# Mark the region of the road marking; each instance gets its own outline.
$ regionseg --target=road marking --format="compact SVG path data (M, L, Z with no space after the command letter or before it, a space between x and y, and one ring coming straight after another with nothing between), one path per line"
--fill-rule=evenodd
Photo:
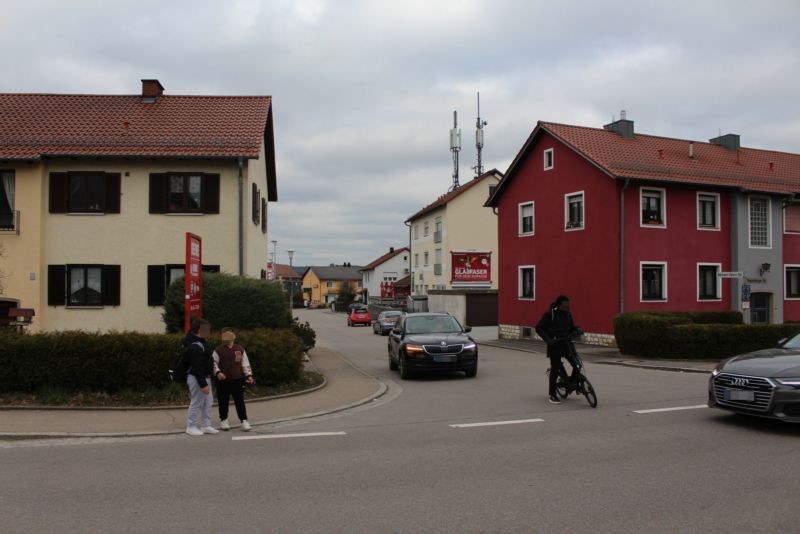
M694 406L689 406L675 407L654 409L642 410L636 410L632 413L643 414L656 413L676 411L692 410L697 409L703 409L709 407L706 405L692 405Z
M511 425L544 422L544 419L527 419L523 420L498 421L492 422L471 423L463 424L456 424L448 425L452 428L466 428L483 427L490 426Z
M346 432L319 432L315 433L300 433L278 434L265 434L246 436L239 436L230 438L233 440L245 440L268 439L300 438L303 437L316 437L337 436L346 435Z

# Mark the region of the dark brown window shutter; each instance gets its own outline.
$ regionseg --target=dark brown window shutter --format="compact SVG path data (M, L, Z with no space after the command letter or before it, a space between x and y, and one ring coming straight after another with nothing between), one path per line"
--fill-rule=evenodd
M258 200L257 196L258 192L257 191L257 186L253 182L251 190L251 218L254 224L257 224L258 218Z
M211 265L203 264L202 267L202 271L204 272L215 273L219 273L220 271L220 266L218 265Z
M66 213L68 210L68 174L59 172L57 173L50 173L49 182L49 213Z
M163 265L149 265L147 268L147 298L148 306L159 306L164 304L166 289L166 267Z
M120 305L120 274L121 270L119 265L104 265L102 268L102 305L115 306Z
M203 174L202 195L203 213L210 214L218 214L220 206L220 174Z
M120 213L121 195L121 173L105 173L105 191L106 195L105 202L105 213Z
M262 233L267 233L267 200L262 198L261 203L261 227Z
M167 209L168 185L167 174L161 173L150 173L149 196L149 212L152 214L166 213Z
M66 265L48 265L48 306L62 306L66 305Z

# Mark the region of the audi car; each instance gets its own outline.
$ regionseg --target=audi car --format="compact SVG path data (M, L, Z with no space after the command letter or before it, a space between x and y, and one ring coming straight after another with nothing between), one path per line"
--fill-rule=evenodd
M726 410L741 414L781 420L787 422L800 423L800 333L779 343L778 347L737 356L720 363L713 371L709 383L708 406Z
M373 323L373 334L387 335L394 327L399 319L402 315L402 312L398 311L382 311Z
M476 343L467 333L471 331L471 327L464 327L451 315L444 313L410 313L402 316L388 338L388 356L390 369L399 371L401 379L408 379L417 371L463 371L467 377L476 377L478 365L478 348Z

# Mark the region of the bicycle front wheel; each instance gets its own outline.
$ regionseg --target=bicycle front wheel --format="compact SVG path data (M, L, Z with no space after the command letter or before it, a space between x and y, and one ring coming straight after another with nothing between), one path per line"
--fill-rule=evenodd
M589 404L592 408L596 408L597 404L597 398L596 393L592 385L588 379L584 377L582 380L581 389L584 396Z

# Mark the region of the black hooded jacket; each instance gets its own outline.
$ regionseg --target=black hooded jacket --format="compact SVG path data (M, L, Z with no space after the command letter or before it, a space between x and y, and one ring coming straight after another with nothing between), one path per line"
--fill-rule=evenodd
M550 357L565 357L569 355L570 351L569 343L564 339L577 332L578 330L574 323L571 313L567 311L562 311L557 303L552 303L549 309L542 317L536 326L536 332L548 345L547 355Z
M188 374L193 375L201 388L209 385L206 377L210 377L213 371L213 350L204 339L189 331L183 341L183 346L186 350L185 356L187 360ZM202 349L198 343L202 344Z

